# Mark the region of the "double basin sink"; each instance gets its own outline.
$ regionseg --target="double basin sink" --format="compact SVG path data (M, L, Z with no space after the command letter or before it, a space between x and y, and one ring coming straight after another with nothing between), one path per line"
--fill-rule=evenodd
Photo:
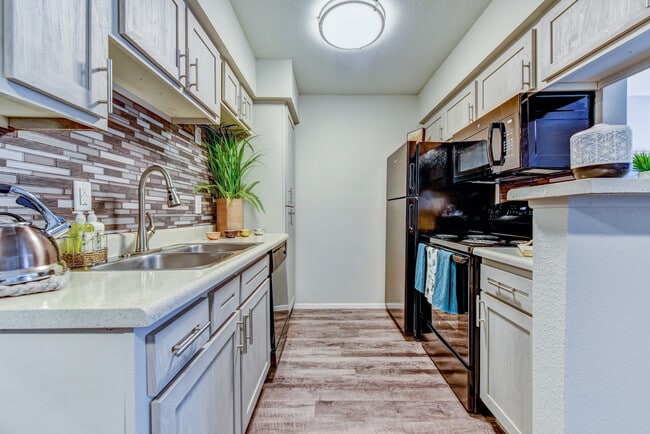
M132 255L112 262L92 267L91 270L98 271L125 271L190 269L210 266L239 254L256 245L256 243L194 243L170 246L153 252Z

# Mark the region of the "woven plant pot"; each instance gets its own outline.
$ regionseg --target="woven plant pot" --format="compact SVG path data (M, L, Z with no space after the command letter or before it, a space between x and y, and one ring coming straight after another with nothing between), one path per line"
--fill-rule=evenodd
M221 233L225 230L239 230L243 229L243 199L239 198L234 199L218 198L216 200L216 230Z

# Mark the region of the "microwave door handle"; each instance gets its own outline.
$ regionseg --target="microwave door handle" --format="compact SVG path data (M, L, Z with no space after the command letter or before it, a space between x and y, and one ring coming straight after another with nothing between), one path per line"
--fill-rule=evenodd
M493 166L501 166L505 163L505 159L507 150L506 134L506 130L504 122L495 122L490 124L489 139L489 150L491 162ZM495 129L499 129L501 138L501 154L499 159L497 160L494 159L493 149L493 134Z

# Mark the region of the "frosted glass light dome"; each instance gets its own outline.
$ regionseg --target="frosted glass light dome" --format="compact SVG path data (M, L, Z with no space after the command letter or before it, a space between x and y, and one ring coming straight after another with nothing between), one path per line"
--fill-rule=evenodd
M322 9L319 16L319 26L320 34L327 43L337 48L348 50L354 50L364 48L377 40L384 30L385 18L385 12L378 0L330 0Z

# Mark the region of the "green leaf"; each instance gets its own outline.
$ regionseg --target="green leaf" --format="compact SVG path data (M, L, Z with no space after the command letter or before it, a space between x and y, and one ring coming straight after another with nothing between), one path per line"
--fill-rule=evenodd
M250 142L250 138L243 136L236 125L224 125L217 128L203 125L207 158L207 166L212 182L204 182L196 187L195 192L202 192L229 199L241 198L247 201L258 211L265 211L259 197L251 190L258 185L260 181L246 182L246 175L257 166L265 167L261 159L263 153L255 150Z

